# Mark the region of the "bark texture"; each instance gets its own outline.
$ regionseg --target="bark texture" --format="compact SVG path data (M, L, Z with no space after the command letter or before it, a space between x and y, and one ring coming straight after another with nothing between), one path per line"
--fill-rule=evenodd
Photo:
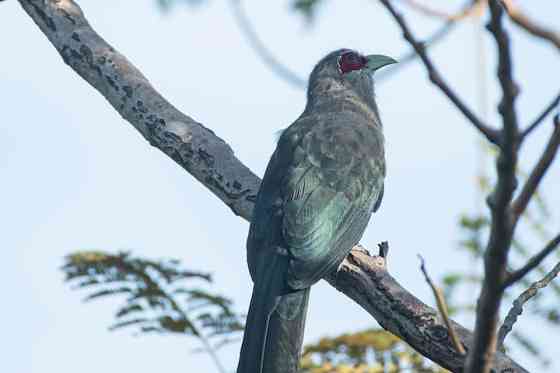
M70 0L19 0L20 4L61 55L65 63L102 94L121 116L136 128L152 146L159 148L210 190L237 214L247 220L251 217L255 198L261 180L236 158L231 147L209 129L178 110L160 95L138 69L106 42L91 28L77 4ZM384 257L369 255L363 248L355 247L336 272L326 276L327 281L337 289L351 298L375 318L384 328L400 337L429 359L454 372L462 371L466 358L454 350L445 326L437 317L437 312L423 303L396 282L387 271ZM504 354L498 352L495 357L492 371L498 373L527 372ZM458 324L453 323L461 341L468 351L472 341L472 333Z

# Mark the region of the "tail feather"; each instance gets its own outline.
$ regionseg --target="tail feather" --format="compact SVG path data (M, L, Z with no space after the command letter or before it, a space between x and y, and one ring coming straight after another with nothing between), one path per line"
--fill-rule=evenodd
M276 309L272 314L269 321L268 330L268 339L267 339L263 373L297 373L303 341L306 316L310 288L296 291L282 297Z
M296 373L303 340L304 329L309 293L309 289L293 291L287 289L285 277L287 266L287 258L275 255L267 265L267 271L262 271L255 280L244 336L237 373Z

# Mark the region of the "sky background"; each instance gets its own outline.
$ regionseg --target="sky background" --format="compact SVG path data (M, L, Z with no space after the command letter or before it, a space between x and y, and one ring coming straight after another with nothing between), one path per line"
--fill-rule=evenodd
M212 272L216 281L212 289L232 297L239 311L246 312L251 292L244 248L248 225L159 150L152 147L91 88L69 68L15 0L0 3L2 58L0 62L0 227L0 284L2 329L0 371L12 373L130 371L215 372L208 355L191 353L199 344L192 338L163 336L133 337L131 331L108 332L116 304L113 300L82 304L82 294L69 290L59 269L64 256L78 249L127 250L150 258L179 257L189 269ZM92 26L118 50L129 58L170 102L217 133L231 145L240 159L261 176L275 145L274 133L294 121L305 106L305 92L276 77L256 56L239 31L226 0L210 0L199 8L181 7L163 15L153 1L84 1L79 2ZM460 236L457 221L460 214L483 208L474 185L480 159L477 134L454 107L427 80L423 67L415 63L376 87L385 130L388 171L384 201L361 241L369 249L382 239L390 242L389 271L403 286L431 306L435 302L418 268L417 252L426 257L433 279L451 270L463 270L472 263L456 249ZM354 0L326 2L312 28L290 10L288 1L244 1L261 39L287 64L305 78L322 55L342 46L396 57L408 49L392 19L375 1ZM518 109L522 124L526 124L550 101L560 86L557 51L513 28L515 71L522 88ZM444 75L470 105L479 109L477 94L478 68L477 21L466 21L431 53ZM306 332L306 342L378 325L364 310L323 282L313 288ZM558 352L557 331L523 314L518 325L541 339L543 351L551 356ZM493 41L483 33L487 57L489 121L499 124L494 108L500 94L493 78L495 61ZM557 25L560 4L555 0L523 3L544 24ZM523 149L522 164L532 165L549 132L549 119ZM552 211L560 204L558 164L552 167L543 184ZM439 23L409 12L411 26L419 35L427 36ZM234 372L239 347L238 343L219 351L221 360ZM514 349L512 356L532 372L544 370L524 353ZM558 210L547 227L553 232L559 231ZM429 3L454 9L449 3L441 0ZM560 372L560 363L555 361L548 371ZM475 302L475 290L464 301Z

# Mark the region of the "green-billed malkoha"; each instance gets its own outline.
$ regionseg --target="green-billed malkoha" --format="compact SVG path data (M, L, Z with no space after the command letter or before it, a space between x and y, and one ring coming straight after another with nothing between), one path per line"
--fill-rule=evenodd
M364 56L352 50L342 49L330 53L316 65L310 76L305 110L298 119L281 134L275 151L270 160L257 197L247 243L248 265L254 284L237 373L296 373L302 342L310 286L337 267L361 237L373 212L379 208L383 195L385 167L382 126L374 96L373 71L397 61L382 55Z

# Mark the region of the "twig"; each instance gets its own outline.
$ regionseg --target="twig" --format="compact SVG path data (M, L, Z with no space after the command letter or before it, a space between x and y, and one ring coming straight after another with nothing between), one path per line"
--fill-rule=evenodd
M524 266L517 270L509 274L509 275L504 282L503 287L506 288L512 285L524 277L528 273L535 268L551 253L560 245L560 234L559 234L549 242L547 244L540 252L532 257Z
M560 122L559 117L557 114L554 119L554 128L550 138L539 160L530 174L519 195L512 204L511 209L513 224L515 225L525 210L530 201L547 171L554 160L560 146Z
M233 14L239 28L246 38L250 46L253 50L270 69L281 78L297 88L304 89L307 87L307 79L302 78L278 60L260 39L243 8L241 0L229 0Z
M402 55L397 58L398 64L392 65L392 68L384 69L376 73L375 78L376 83L381 82L392 76L413 61L419 56L413 47L410 51ZM454 28L457 24L457 19L447 21L437 30L427 38L421 42L425 49L432 47L444 39ZM477 0L474 4L472 0L468 0L462 8L463 9L456 14L471 14L474 10L475 6L481 1L487 1L485 0Z
M457 21L462 20L480 12L487 0L479 0L469 1L473 4L471 6L458 12L452 13L445 12L435 8L426 5L415 0L399 0L402 2L407 4L410 8L419 12L427 16L443 19L449 21Z
M551 43L560 51L560 33L554 31L536 23L535 21L530 19L525 15L522 12L517 6L515 6L513 0L501 0L509 16L514 23L534 36L548 41Z
M508 313L498 333L498 347L501 348L508 333L512 330L513 326L517 320L518 316L522 314L524 304L536 295L539 290L547 286L560 272L560 262L553 267L553 268L544 278L534 283L526 290L513 302L513 306Z
M520 137L520 141L523 141L541 122L559 105L560 101L560 92L550 103L536 119L521 133Z
M391 65L391 67L387 69L382 69L375 73L375 82L378 83L386 80L394 75L416 59L419 56L413 48L410 51L396 58L398 64ZM456 21L447 21L437 30L422 42L425 48L432 47L441 41L453 30L456 25Z
M223 201L234 212L246 220L251 218L254 206L255 195L261 180L236 158L230 146L215 134L172 106L161 96L136 67L98 35L88 23L80 9L74 1L19 0L18 2L62 56L67 64L106 98L116 111L134 126L150 143L163 151ZM424 356L452 371L462 371L466 359L450 347L447 341L434 338L440 325L427 315L435 315L436 311L424 304L404 288L389 274L384 266L380 267L378 258L370 256L362 251L352 251L337 272L326 276L329 282L373 316L385 329L399 336ZM524 373L528 371L504 354L496 353L493 368L499 372ZM462 343L469 348L472 342L472 333L457 323L453 323ZM188 88L188 78L184 82Z
M430 81L436 85L467 118L492 144L499 144L499 132L482 122L466 105L445 82L439 72L435 67L426 53L425 47L413 36L401 14L395 9L390 0L380 0L382 4L386 7L400 27L403 32L404 38L409 42L421 59L427 69Z
M195 332L198 333L197 335L203 345L204 350L209 354L213 361L217 369L221 373L226 373L227 371L224 366L221 362L217 354L216 350L210 343L207 337L199 330L195 326L192 322L192 327Z
M167 300L174 311L181 315L184 319L188 321L191 327L193 334L198 337L203 346L203 349L209 354L215 365L219 373L226 373L226 370L219 358L216 351L212 346L210 342L203 332L198 328L193 320L190 320L186 313L177 303L173 297L168 294L164 291L162 291L162 296Z
M492 219L490 235L484 257L485 273L480 296L478 300L476 318L474 342L468 354L464 373L488 373L496 352L498 313L503 293L502 283L506 270L508 254L511 244L514 226L511 221L508 208L516 186L515 170L517 162L518 149L517 145L518 135L518 124L515 109L515 99L518 93L518 89L512 77L511 54L508 35L502 26L503 10L497 0L490 0L489 5L491 17L488 28L496 41L498 52L498 69L497 74L501 85L503 96L498 108L503 120L503 127L501 132L500 153L497 160L497 168L498 180L494 191L488 200L491 209Z
M230 0L233 14L240 31L246 38L249 45L257 55L274 74L296 88L301 89L306 89L308 80L302 77L284 64L276 57L259 37L257 31L246 13L240 0ZM437 30L423 42L425 48L431 47L445 38L450 32L456 24L457 20L461 19L460 15L470 15L473 11L474 5L464 6L464 9L457 13L457 18L447 21L441 28ZM392 76L418 57L416 52L413 50L402 55L397 58L398 63L391 68L382 70L376 74L376 82L384 81ZM472 0L468 0L469 5Z
M450 337L453 344L455 348L461 355L465 355L466 351L461 343L457 334L452 325L450 320L446 303L440 288L434 284L429 276L427 271L425 267L425 261L423 257L418 254L421 264L420 268L424 276L426 281L431 288L437 303L437 307L444 322L447 328Z

